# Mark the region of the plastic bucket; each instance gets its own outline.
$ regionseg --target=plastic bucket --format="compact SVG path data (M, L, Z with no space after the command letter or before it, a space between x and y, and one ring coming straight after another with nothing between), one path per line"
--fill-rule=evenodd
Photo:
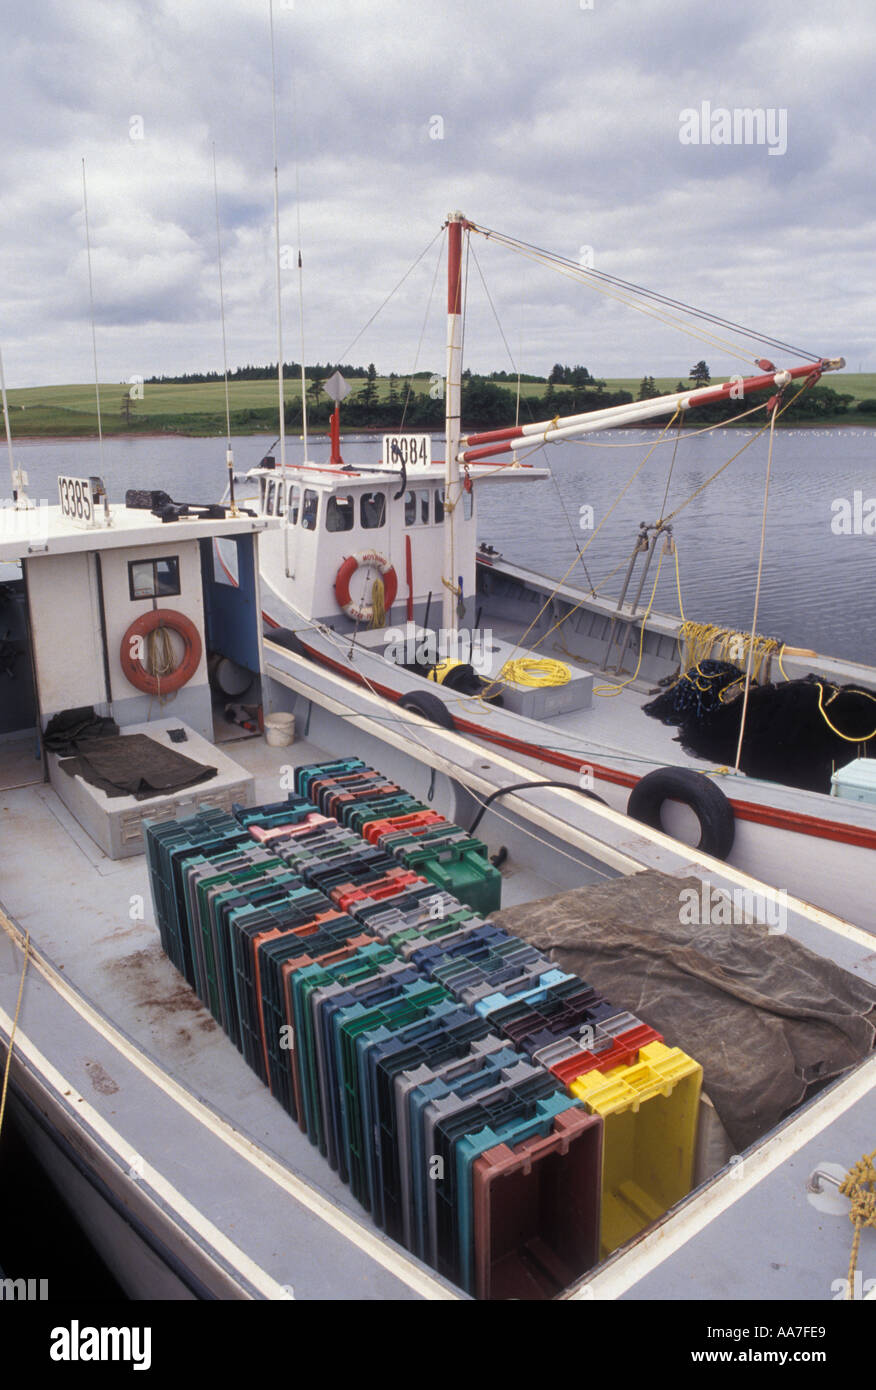
M288 713L274 713L264 717L264 727L266 740L269 745L277 747L287 746L294 741L295 727L295 715Z

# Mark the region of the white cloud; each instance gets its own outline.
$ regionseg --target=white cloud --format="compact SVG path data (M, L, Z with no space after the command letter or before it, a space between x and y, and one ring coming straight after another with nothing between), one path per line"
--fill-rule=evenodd
M866 360L871 351L873 164L871 79L876 18L865 0L839 0L827 10L747 0L719 8L683 0L599 0L587 11L574 0L415 1L391 0L275 0L283 242L297 246L296 178L301 185L308 358L340 355L452 209L574 258L592 244L597 266L812 348ZM4 92L0 114L0 338L11 385L88 379L91 371L80 162L86 156L100 362L108 377L220 366L212 165L213 141L217 154L231 363L274 359L270 57L266 0L188 0L184 3L44 2L12 13L5 25ZM659 324L586 297L579 288L477 242L476 249L509 341L524 370L547 370L555 360L583 361L599 374L682 373L695 346ZM706 100L714 105L780 107L788 113L788 153L773 159L763 147L682 146L678 113ZM431 253L350 354L402 372L413 366L435 264ZM489 307L471 307L467 345L474 368L509 365ZM296 275L284 273L285 355L299 355ZM441 363L443 336L438 287L420 361Z

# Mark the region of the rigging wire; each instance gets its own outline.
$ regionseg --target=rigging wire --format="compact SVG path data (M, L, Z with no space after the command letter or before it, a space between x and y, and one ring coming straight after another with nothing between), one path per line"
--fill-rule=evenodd
M441 263L441 247L436 260L431 287L424 315L412 370L407 376L407 390L403 407L400 429L404 429L407 412L413 388L413 379L418 367L420 356L430 314ZM430 244L418 259L415 265L422 259L434 243L437 238L433 238Z
M558 269L562 267L565 272L572 271L581 282L598 281L661 304L775 349L788 352L817 363L821 356L808 351L691 305L686 302L650 289L607 272L582 266L578 262L495 230L472 224L472 229L518 253L528 255Z
M406 280L432 248L437 240L442 236L443 228L440 228L435 234L425 248L409 267L394 287L387 295L376 311L371 316L340 355L338 360L342 362L366 331L377 318Z

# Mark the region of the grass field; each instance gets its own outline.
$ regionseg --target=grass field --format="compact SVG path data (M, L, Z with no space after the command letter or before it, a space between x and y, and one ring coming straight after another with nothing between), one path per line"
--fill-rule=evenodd
M134 432L162 432L221 435L225 429L224 384L214 382L188 385L147 384L139 388L144 396L130 402L130 419L126 420L123 401L131 387L126 383L105 383L100 386L102 425L105 433ZM98 433L94 385L73 385L16 389L8 392L10 419L13 436L89 436ZM274 431L277 424L277 384L275 380L230 382L229 393L233 434L245 434ZM876 398L876 373L830 373L823 380L823 384L853 396L856 401ZM607 390L627 390L636 398L640 378L607 379ZM285 382L285 399L289 402L300 400L300 380L290 379ZM543 395L547 387L539 383L522 383L521 392L524 396ZM656 387L662 392L674 392L678 378L655 378ZM385 400L390 389L387 378L378 378L378 397ZM859 416L853 411L844 418L846 424L865 419L876 423L876 416ZM420 378L413 386L420 393L428 390L429 382ZM363 383L363 379L351 378L349 383L354 393ZM498 383L513 392L513 383ZM557 387L558 396L571 388Z

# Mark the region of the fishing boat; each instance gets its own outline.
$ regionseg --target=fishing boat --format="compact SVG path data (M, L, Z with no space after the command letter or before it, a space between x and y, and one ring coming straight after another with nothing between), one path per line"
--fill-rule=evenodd
M853 1165L873 1147L875 968L871 934L564 786L546 785L517 757L401 707L387 720L385 695L260 633L262 545L284 543L280 521L226 507L179 505L140 491L113 505L97 478L63 478L57 506L8 508L0 549L6 658L0 671L0 1051L5 1109L124 1289L134 1298L265 1299L658 1298L855 1299L870 1293L873 1246L865 1218L866 1171ZM721 951L727 1014L704 1012L691 963ZM257 717L248 731L215 676L222 660L237 670L237 704ZM270 984L282 959L288 966L290 1015ZM661 961L663 1006L644 986ZM349 1024L352 1053L324 1050ZM234 586L214 556L234 549ZM438 1172L442 1144L464 1166ZM568 956L603 939L605 958ZM861 1211L851 1272L852 1201Z
M382 460L358 464L341 454L338 407L332 419L330 461L289 460L285 448L246 474L258 514L280 521L262 543L262 616L267 630L295 656L303 679L317 664L424 718L509 753L540 777L578 780L583 791L796 895L871 928L873 851L876 846L876 668L765 639L757 632L757 600L749 633L686 618L666 613L653 608L661 566L678 568L674 537L688 497L636 531L620 597L609 597L575 582L586 544L564 574L551 579L488 545L491 498L504 483L541 482L551 475L530 456L544 445L625 425L657 424L645 461L701 407L730 402L738 419L758 426L743 447L760 438L766 455L765 519L775 424L792 399L845 362L816 356L781 367L758 357L754 374L619 406L494 430L467 433L461 420L463 277L467 242L478 234L533 255L533 249L454 213L446 221L448 286L444 459L433 458L431 435L408 431L384 436ZM233 583L233 557L219 541L218 556ZM636 288L612 278L612 287L630 300ZM764 557L763 533L756 578L759 595ZM662 719L643 712L656 703Z

